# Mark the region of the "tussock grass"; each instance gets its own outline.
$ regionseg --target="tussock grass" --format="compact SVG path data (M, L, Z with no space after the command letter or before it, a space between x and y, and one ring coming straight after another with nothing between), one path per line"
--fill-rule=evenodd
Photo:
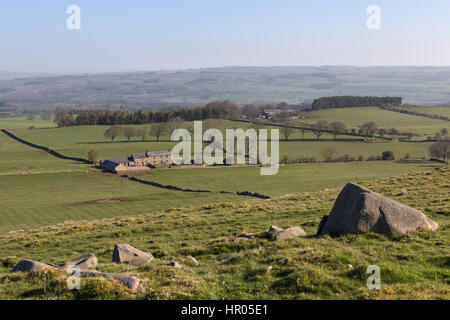
M67 222L30 231L13 231L0 237L0 298L5 299L281 299L449 299L450 258L449 251L450 172L447 168L413 173L362 183L368 188L423 211L441 225L438 232L418 232L389 238L376 234L350 235L339 237L313 237L322 216L330 211L339 188L263 200L254 199L239 203L227 202L172 209L127 217ZM9 274L11 266L19 259L26 258L48 263L58 263L88 252L96 253L100 263L99 271L129 274L143 279L139 292L132 293L112 279L82 279L82 290L70 291L64 286L68 275L63 271L46 271L33 274ZM153 253L157 259L148 265L138 267L111 264L113 244L128 243L142 250ZM276 242L263 234L273 224L281 227L302 226L310 237ZM381 270L382 289L370 291L366 287L368 265L378 265ZM258 235L251 239L237 242L228 241L244 233ZM177 261L183 267L171 268L166 265L171 261ZM200 264L193 264L188 256L194 256ZM407 193L399 192L406 188Z

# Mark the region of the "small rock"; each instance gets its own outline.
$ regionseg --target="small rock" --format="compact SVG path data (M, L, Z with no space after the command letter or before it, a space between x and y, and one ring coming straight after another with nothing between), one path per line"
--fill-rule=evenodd
M90 253L81 256L71 261L64 263L59 264L58 266L63 268L74 267L74 266L83 269L95 268L98 264L98 260L96 256L94 254Z
M174 261L170 262L167 266L168 266L176 268L181 268L181 265L178 263Z
M121 283L127 287L132 291L135 292L139 288L140 280L139 278L132 276L123 275L117 274L113 274L100 272L93 270L85 270L80 272L80 276L83 278L92 277L97 277L110 278L115 280Z
M273 225L271 226L270 227L268 231L270 233L276 233L281 232L284 230L281 228Z
M199 263L195 258L191 256L187 256L186 259L191 262L191 263L195 265L199 265Z
M231 238L230 237L229 242L233 242L237 243L243 241L247 241L251 239L247 237L237 237L235 238Z
M113 255L112 261L116 263L127 263L131 265L138 266L151 262L154 258L152 254L141 251L127 244L118 244L120 245L115 245Z
M24 259L22 260L16 264L12 270L11 273L20 272L35 272L39 270L48 269L52 269L56 267L49 265L35 261Z
M299 227L292 227L287 229L286 229L275 236L275 240L278 241L280 241L294 238L301 237L305 237L307 236L303 229L302 229Z

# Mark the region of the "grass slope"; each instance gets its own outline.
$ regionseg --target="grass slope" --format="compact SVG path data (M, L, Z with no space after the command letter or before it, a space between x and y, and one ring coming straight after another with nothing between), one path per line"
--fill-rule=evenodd
M273 224L283 227L299 225L309 234L315 234L322 215L329 212L339 191L335 189L268 200L251 200L241 204L223 203L183 209L173 209L136 216L83 222L72 222L28 232L12 232L0 237L0 299L181 299L440 299L450 299L449 213L450 209L449 187L450 171L444 169L408 174L392 178L363 183L366 187L421 210L441 225L439 231L412 233L390 239L376 234L354 235L332 238L327 236L295 239L282 242L273 242L265 236L242 242L229 242L229 238L243 233L260 233ZM33 274L9 274L11 267L22 257L50 263L65 261L87 252L95 252L101 264L98 270L125 273L137 276L143 280L141 290L134 294L112 280L93 279L82 280L80 291L69 291L66 286L67 274L63 271L46 271ZM154 254L157 259L149 265L138 267L111 264L113 244L127 243ZM382 289L370 291L366 287L366 270L369 265L378 265L381 269ZM182 268L170 268L165 265L172 260L182 263ZM194 265L188 255L194 256L200 264ZM407 188L407 193L398 193Z
M362 107L360 108L340 108L306 112L303 114L309 118L303 121L311 124L321 120L326 120L330 122L337 121L341 121L351 128L356 128L366 122L373 121L381 128L395 128L401 131L411 132L419 134L423 136L432 135L444 128L450 128L449 122L441 120L432 119L394 112L374 107Z

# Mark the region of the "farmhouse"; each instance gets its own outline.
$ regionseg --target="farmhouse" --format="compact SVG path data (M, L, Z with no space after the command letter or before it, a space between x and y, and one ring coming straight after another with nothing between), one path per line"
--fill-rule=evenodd
M133 171L144 170L148 169L157 165L172 165L172 157L171 152L167 151L159 151L157 152L148 152L140 154L133 154L129 157L119 158L104 159L100 161L100 166L114 173L129 171Z

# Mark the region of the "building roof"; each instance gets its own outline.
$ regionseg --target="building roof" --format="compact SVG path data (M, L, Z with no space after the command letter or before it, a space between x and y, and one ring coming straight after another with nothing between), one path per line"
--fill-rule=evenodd
M147 158L147 154L143 153L144 154L132 154L132 158L134 159Z
M103 163L110 162L118 164L123 163L129 163L133 161L128 160L130 159L125 157L123 158L115 158L103 159L102 161Z
M147 152L147 156L167 156L171 155L171 152L167 151L158 151L156 152Z

